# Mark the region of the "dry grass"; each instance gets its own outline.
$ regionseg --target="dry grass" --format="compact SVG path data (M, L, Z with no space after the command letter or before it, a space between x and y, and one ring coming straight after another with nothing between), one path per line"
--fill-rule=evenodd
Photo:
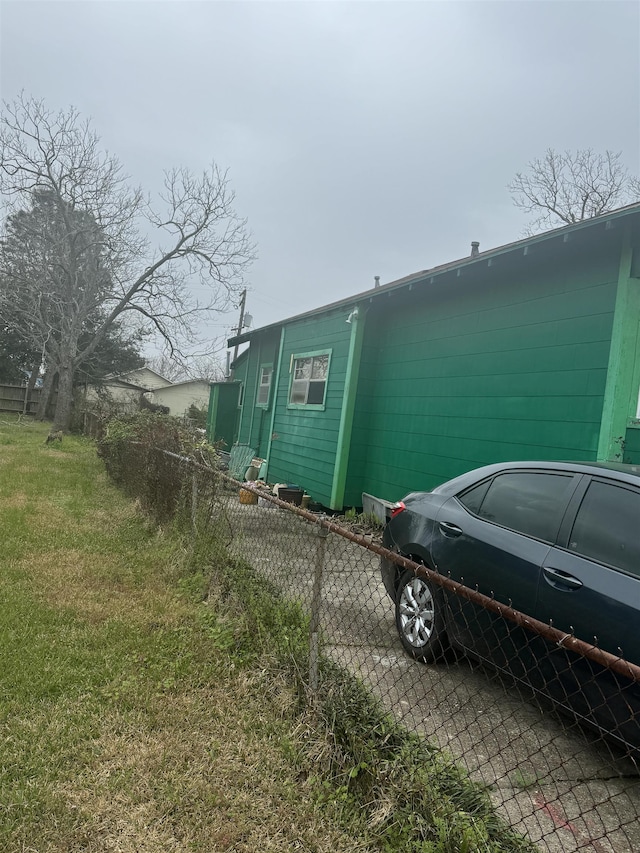
M78 549L58 549L39 556L30 555L19 563L20 567L39 577L37 595L50 606L71 609L80 617L95 622L102 622L115 618L131 623L147 623L151 619L168 624L178 625L189 611L189 607L162 584L154 585L153 596L149 596L149 584L137 584L131 581L130 565L123 564L121 556L110 554L88 554Z
M5 677L0 699L0 850L40 853L200 851L312 851L337 853L372 850L362 838L366 828L341 814L340 805L327 799L304 747L310 731L299 723L292 690L266 663L248 662L242 650L242 621L186 594L181 583L188 555L176 538L151 530L138 511L108 483L87 443L67 437L61 449L44 447L45 429L2 425L0 429L12 442L3 451L4 484L0 493L0 512L7 526L7 551L0 559L0 661Z
M72 838L65 842L69 851L88 849L130 851L192 850L277 851L291 850L350 851L366 849L332 825L330 814L315 806L315 791L300 777L298 784L282 748L283 730L275 736L273 720L277 710L264 700L264 685L238 682L167 698L153 717L153 727L148 720L114 714L103 720L101 734L95 745L97 759L72 782L61 789L68 806L82 816L84 840L76 847Z
M445 757L394 725L358 681L328 665L312 707L302 711L294 674L303 667L309 626L294 603L280 598L246 563L230 561L214 532L197 538L157 529L107 479L90 443L67 437L61 447L44 446L45 428L0 424L0 511L4 528L0 560L0 850L23 853L109 853L304 851L311 853L513 853L532 849L497 822L486 793Z

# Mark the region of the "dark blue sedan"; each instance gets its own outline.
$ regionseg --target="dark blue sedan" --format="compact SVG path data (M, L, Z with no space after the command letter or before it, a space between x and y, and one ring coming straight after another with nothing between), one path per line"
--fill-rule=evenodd
M635 664L640 664L640 467L611 463L516 462L491 465L469 472L428 492L414 492L397 504L384 533L384 546L537 620ZM416 658L430 663L451 646L505 671L541 691L579 718L628 745L640 748L640 685L519 627L473 601L447 591L426 578L383 558L381 567L384 584L395 603L397 629L404 648Z

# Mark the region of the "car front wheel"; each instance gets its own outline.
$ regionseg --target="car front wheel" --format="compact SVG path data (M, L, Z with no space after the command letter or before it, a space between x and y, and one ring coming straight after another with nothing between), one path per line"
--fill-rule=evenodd
M443 654L447 644L444 621L442 592L428 581L411 570L407 570L402 576L397 589L395 614L398 633L403 646L408 653L418 660L426 662L433 662Z

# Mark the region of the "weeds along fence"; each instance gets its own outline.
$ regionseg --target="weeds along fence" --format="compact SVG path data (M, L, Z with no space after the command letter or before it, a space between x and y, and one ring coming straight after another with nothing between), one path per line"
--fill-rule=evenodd
M640 850L640 781L638 752L640 669L577 638L568 636L382 548L376 537L335 523L331 518L302 510L179 454L122 444L103 453L109 471L162 523L180 511L190 527L194 542L222 542L229 558L226 581L235 582L235 600L254 598L257 589L285 603L292 627L279 627L302 698L326 717L340 754L349 789L361 784L371 809L371 820L412 834L416 850L532 850L628 853ZM501 668L485 668L468 657L448 653L431 665L417 663L402 651L395 626L394 606L380 578L380 557L431 581L489 655L501 661ZM613 741L583 724L597 707L610 709ZM450 847L418 846L448 832Z

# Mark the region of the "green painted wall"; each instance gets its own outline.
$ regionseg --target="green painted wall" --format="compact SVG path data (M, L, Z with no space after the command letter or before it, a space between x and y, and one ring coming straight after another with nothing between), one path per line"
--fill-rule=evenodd
M235 443L245 444L246 440L244 436L245 432L245 424L244 417L246 397L247 374L249 365L249 350L245 350L235 361L232 368L234 381L238 383L240 387L238 399L239 403L238 410L238 424L236 432L236 439Z
M491 462L518 459L596 459L601 422L620 258L620 234L596 242L592 239L530 255L498 259L492 266L479 263L462 271L462 275L444 275L370 302L348 477L348 496L363 490L393 501L413 489L427 489L470 468Z
M210 388L210 396L207 425L207 437L209 442L216 443L220 441L224 442L223 450L228 451L235 441L237 435L239 415L238 400L239 386L238 382L213 383Z
M295 483L308 490L314 500L330 507L336 459L351 335L351 325L345 323L350 310L343 309L291 323L284 327L281 367L278 379L278 401L273 424L273 437L269 462L268 477L271 482L286 482ZM292 359L299 354L330 350L331 354L324 409L291 408L287 407Z
M239 440L258 448L259 455L268 456L269 482L294 482L307 489L314 499L330 507L342 494L344 506L360 505L363 490L392 501L415 489L426 489L480 464L511 459L597 459L606 418L617 427L622 407L636 400L640 375L640 355L629 368L626 344L634 326L637 349L640 299L621 300L620 281L635 294L640 258L628 253L639 241L617 223L605 224L542 240L454 269L358 300L363 324L356 339L353 326L345 322L351 308L343 306L252 334L250 352L236 374L246 385ZM332 352L324 409L293 408L287 405L292 359L304 353L328 351ZM254 406L260 365L273 362L275 378L267 411ZM626 369L624 383L612 379L616 331ZM640 430L628 430L625 451L640 458ZM356 382L355 400L344 392L349 365ZM348 453L340 450L340 436L350 441Z
M627 229L621 255L608 370L608 377L605 391L603 413L598 450L598 460L621 459L621 446L627 427L636 417L640 379L640 280L638 276L640 263L638 244L634 248L631 229ZM635 234L636 241L640 243L640 235Z
M640 465L640 427L628 427L625 432L625 440L624 447L618 447L622 457L622 461L632 464Z
M252 339L243 372L244 390L244 398L239 437L239 443L245 443L254 448L256 455L265 458L268 450L271 414L274 397L273 378L268 406L257 406L257 392L261 366L265 364L273 365L275 378L275 371L280 339L280 330L267 329L264 333L256 334Z

